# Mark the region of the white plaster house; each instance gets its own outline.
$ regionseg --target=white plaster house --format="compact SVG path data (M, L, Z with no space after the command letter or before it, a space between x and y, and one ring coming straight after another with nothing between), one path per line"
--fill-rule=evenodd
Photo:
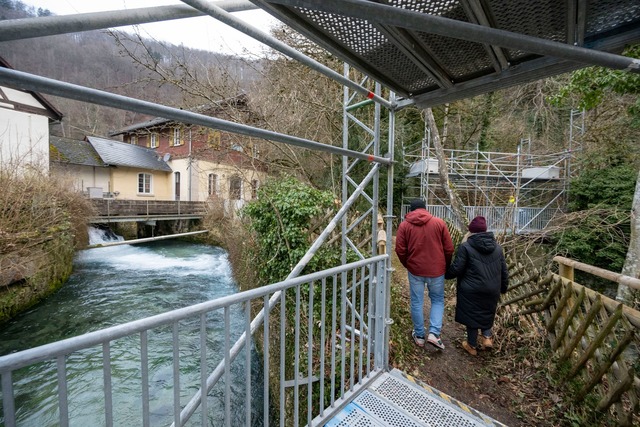
M15 89L0 85L0 168L10 168L15 171L28 167L34 167L41 171L48 171L49 165L49 124L62 121L62 114L41 95L35 92ZM12 68L4 59L0 58L0 67Z
M74 191L82 192L93 198L102 198L109 190L111 173L108 166L100 157L91 144L87 141L51 136L50 141L50 169L51 175L64 182Z

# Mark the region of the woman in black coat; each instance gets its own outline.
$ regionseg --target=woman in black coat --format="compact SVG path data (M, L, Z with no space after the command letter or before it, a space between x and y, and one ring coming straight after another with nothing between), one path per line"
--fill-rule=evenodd
M468 227L470 233L466 239L458 248L455 259L448 269L445 277L448 279L457 278L457 299L455 321L467 326L467 341L463 341L462 346L469 354L476 356L478 343L478 328L482 331L481 348L489 348L493 347L492 334L492 328L499 299L501 293L506 293L508 286L508 272L502 248L496 241L492 232L487 232L486 221L484 217L478 216L471 221Z

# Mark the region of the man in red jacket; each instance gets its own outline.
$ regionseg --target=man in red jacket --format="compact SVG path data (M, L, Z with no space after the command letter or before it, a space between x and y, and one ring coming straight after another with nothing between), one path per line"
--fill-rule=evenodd
M425 342L425 334L423 308L425 284L427 285L431 304L429 320L429 332L426 341L440 349L445 348L440 336L444 311L444 275L451 261L454 249L451 237L446 224L442 219L435 217L426 210L425 202L420 199L416 199L411 202L410 211L398 228L396 238L396 253L401 263L407 268L410 288L411 304L411 315L414 327L412 334L414 341L418 346L423 347Z

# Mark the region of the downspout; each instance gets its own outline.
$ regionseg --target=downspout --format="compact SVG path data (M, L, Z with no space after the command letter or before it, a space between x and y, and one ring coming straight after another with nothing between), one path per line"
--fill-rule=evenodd
M188 163L187 167L188 171L188 202L192 201L192 145L192 132L191 128L189 128L189 132L188 149L189 150L188 157Z

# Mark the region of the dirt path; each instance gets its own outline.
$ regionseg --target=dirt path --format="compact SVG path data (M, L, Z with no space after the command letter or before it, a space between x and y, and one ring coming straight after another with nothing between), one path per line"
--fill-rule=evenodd
M410 343L402 359L394 357L394 343L391 343L391 364L397 368L485 414L511 427L537 426L550 425L544 418L544 414L532 418L531 414L523 413L530 409L523 402L529 399L539 399L534 395L519 392L521 385L515 382L523 373L509 371L507 367L519 365L511 353L503 349L500 335L496 333L494 350L480 352L477 357L470 356L460 345L465 336L465 327L454 322L455 300L455 291L448 285L446 292L445 312L441 337L446 347L444 352L428 344L421 348L415 345L411 337L410 319L406 323L406 333L403 337ZM396 259L394 261L393 286L401 287L401 303L409 306L408 282L406 271ZM428 322L429 300L425 293L425 318ZM508 357L510 363L504 363ZM531 378L536 374L532 370ZM545 390L537 390L543 394Z

